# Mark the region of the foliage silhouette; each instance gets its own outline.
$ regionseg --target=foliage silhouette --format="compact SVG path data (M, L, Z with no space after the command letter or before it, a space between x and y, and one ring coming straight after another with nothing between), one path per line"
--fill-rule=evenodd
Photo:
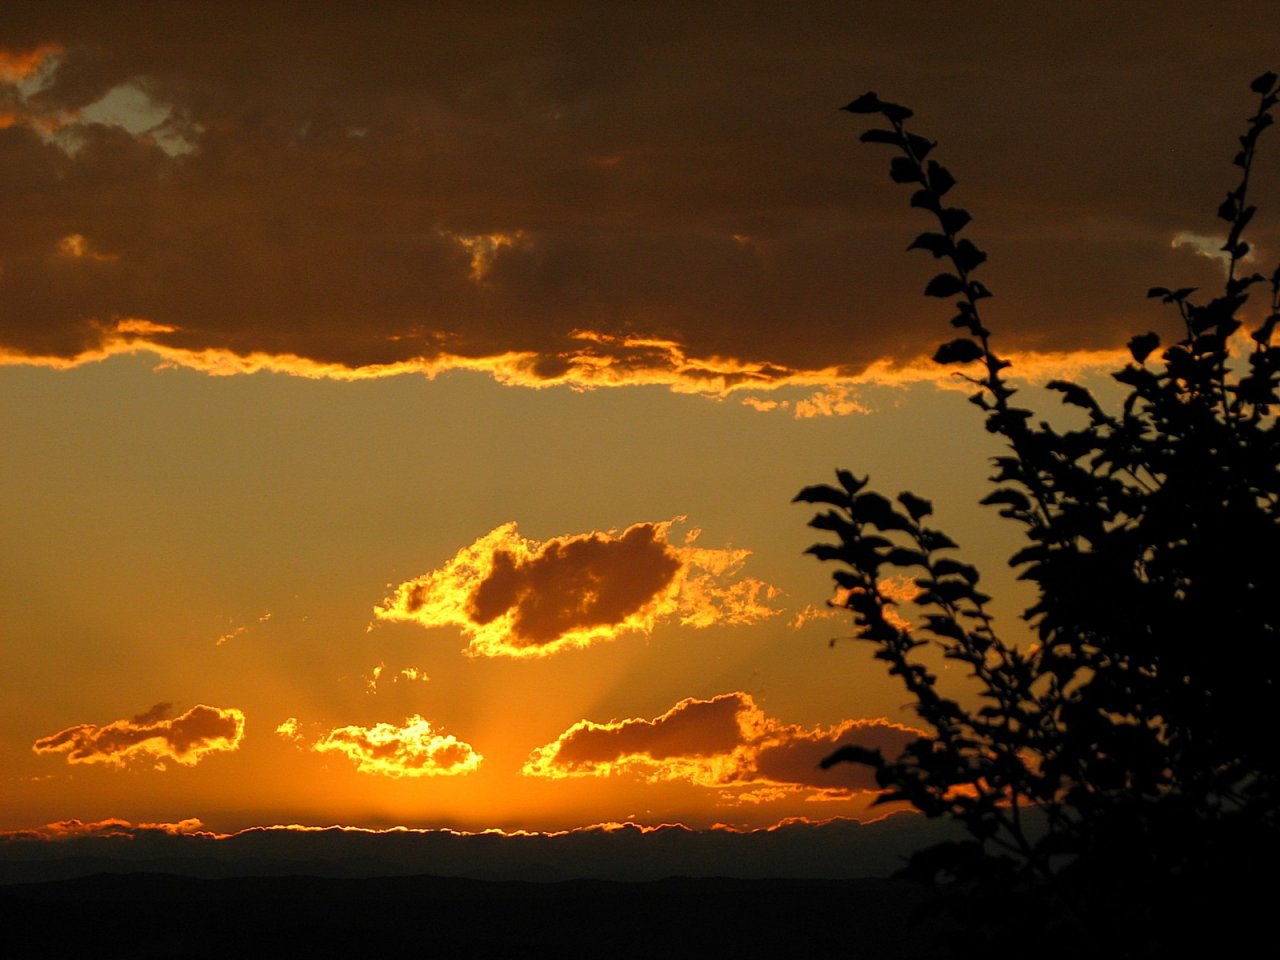
M1191 288L1154 287L1147 293L1177 311L1186 334L1161 351L1157 333L1137 335L1128 344L1134 361L1112 375L1129 390L1117 412L1106 412L1085 387L1061 380L1047 385L1088 418L1085 427L1060 432L1017 405L980 310L990 291L973 276L987 255L962 234L971 216L944 201L956 180L930 156L937 144L906 129L912 111L867 93L842 109L884 120L860 139L895 147L889 176L913 188L910 204L935 215L939 229L922 233L909 245L950 265L925 287L926 295L952 301L959 337L937 348L936 362L963 365L988 430L1004 439L1008 451L994 460L993 490L982 502L1021 527L1027 543L1009 561L1038 592L1025 615L1038 639L1021 647L998 637L975 568L952 557L957 544L927 524L931 503L905 491L893 503L846 470L837 470L838 486L808 486L794 499L828 507L810 522L836 539L808 551L841 567L832 574L858 631L905 687L927 732L897 758L844 746L825 761L870 764L883 790L878 802L905 801L927 815L961 821L970 839L919 852L904 872L940 885L965 929L952 948L980 953L1011 947L1038 955L1158 956L1209 925L1261 924L1246 864L1274 864L1277 847L1277 754L1274 723L1280 543L1280 437L1276 430L1280 351L1271 341L1280 317L1280 267L1268 278L1241 270L1250 248L1242 237L1255 212L1247 197L1257 142L1280 98L1276 74L1266 73L1251 84L1259 100L1233 161L1240 178L1217 210L1226 225L1224 289L1205 301ZM922 646L966 667L977 688L976 708L948 695L920 656ZM916 625L904 629L880 583L894 573L909 572L918 588ZM1269 311L1245 340L1238 315L1254 288L1269 288Z

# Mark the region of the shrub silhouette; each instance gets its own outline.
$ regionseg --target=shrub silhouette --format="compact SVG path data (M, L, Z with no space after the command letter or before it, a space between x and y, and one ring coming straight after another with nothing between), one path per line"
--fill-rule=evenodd
M1112 376L1129 390L1118 410L1109 413L1079 384L1057 380L1047 385L1087 418L1086 426L1061 432L1018 406L980 310L990 291L974 277L987 255L962 234L971 216L944 201L956 181L931 155L937 144L906 129L912 111L866 93L842 109L883 120L860 139L894 147L890 178L913 188L910 204L934 215L939 226L910 243L949 265L928 283L925 294L953 302L959 337L937 348L936 362L962 365L986 424L1008 447L994 462L993 491L982 501L1022 528L1027 544L1009 560L1038 591L1025 615L1038 639L1021 647L998 637L975 568L954 558L955 542L926 524L932 505L908 491L892 502L847 471L837 470L838 486L807 486L795 500L829 507L810 522L836 539L808 551L841 566L832 575L862 637L905 687L927 732L897 758L846 746L824 761L870 764L883 790L878 802L906 801L924 814L961 821L970 838L917 853L905 873L940 884L958 910L959 946L979 954L998 946L1036 955L1162 956L1180 939L1221 924L1224 933L1263 921L1247 866L1275 867L1277 824L1275 707L1280 568L1280 442L1276 429L1280 351L1271 341L1280 317L1280 267L1268 278L1242 270L1249 247L1242 237L1256 210L1246 200L1258 140L1280 98L1276 74L1266 73L1251 84L1260 99L1234 159L1240 178L1217 210L1226 225L1224 289L1207 300L1190 288L1153 288L1147 293L1179 313L1186 335L1161 350L1158 334L1145 332L1128 342L1133 361ZM919 647L967 667L978 696L955 699L942 690ZM880 583L904 571L916 580L916 626L904 629ZM1251 292L1269 288L1268 316L1245 337L1238 315Z

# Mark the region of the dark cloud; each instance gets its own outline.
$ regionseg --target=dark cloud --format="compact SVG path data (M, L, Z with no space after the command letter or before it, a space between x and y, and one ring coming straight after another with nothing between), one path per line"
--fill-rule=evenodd
M777 613L762 602L775 595L771 587L751 578L733 579L750 551L693 546L694 531L680 547L667 540L673 521L635 524L616 536L612 531L555 537L540 543L519 536L514 522L502 525L463 549L439 569L404 583L374 611L380 620L414 622L426 627L457 625L470 637L469 653L486 656L541 656L610 639L626 631L650 632L661 619L676 619L688 626L750 622Z
M1009 346L1042 349L1115 346L1160 315L1140 297L1149 283L1212 283L1215 265L1170 243L1179 232L1210 232L1249 78L1272 64L1280 33L1265 1L1210 9L1199 3L1028 5L930 10L862 4L607 7L441 3L365 9L277 4L51 4L14 0L0 28L0 174L7 220L0 246L0 345L11 354L62 360L145 346L174 361L220 372L266 367L319 376L475 367L514 384L662 382L681 390L716 390L746 383L829 382L879 359L917 357L945 332L945 316L916 296L932 265L900 252L921 225L884 178L884 158L857 144L858 125L834 108L868 87L912 104L962 184L954 196L978 214L972 234L992 251L995 319ZM144 97L144 121L86 109L125 84ZM29 54L42 48L60 64L40 89ZM1274 253L1275 230L1256 237Z
M681 565L677 553L662 539L654 525L636 525L616 539L598 536L547 543L534 557L525 560L506 550L493 554L493 567L469 599L469 612L474 623L487 624L509 612L513 612L512 633L519 643L545 644L572 630L620 623L647 604L672 581Z
M748 693L736 692L705 699L688 698L654 719L635 718L601 723L584 720L567 729L557 740L533 751L523 769L526 775L556 778L634 772L652 781L685 780L707 787L766 790L749 794L745 799L763 799L769 791L818 791L834 795L878 789L870 768L845 763L824 771L819 763L839 746L857 744L895 758L921 732L886 720L860 720L809 729L784 723L767 716Z
M209 752L232 751L238 748L243 736L245 716L239 709L196 705L177 717L171 717L171 705L162 703L129 720L119 720L104 725L79 724L35 741L32 748L36 753L66 753L68 763L103 763L120 766L128 759L146 757L160 764L168 758L184 765L194 765Z

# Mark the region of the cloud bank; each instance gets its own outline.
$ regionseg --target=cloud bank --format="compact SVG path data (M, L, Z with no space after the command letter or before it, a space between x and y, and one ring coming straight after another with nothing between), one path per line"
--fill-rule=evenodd
M524 775L555 778L633 774L653 782L683 780L705 787L750 789L757 792L744 796L747 800L764 797L771 791L812 791L832 796L879 789L869 768L844 763L824 771L818 764L840 745L855 744L896 756L921 732L886 720L851 720L828 727L805 728L769 718L748 693L734 692L707 699L687 698L654 719L634 718L600 723L588 720L577 722L551 743L533 750L523 768Z
M561 536L541 542L521 538L514 522L502 525L463 549L439 569L403 583L373 612L380 621L415 622L425 627L456 626L469 638L468 653L477 656L542 656L611 639L625 632L651 632L660 621L673 620L687 626L706 627L718 623L749 623L777 613L765 604L775 591L759 580L735 577L750 551L697 547L691 541L677 547L668 540L673 521L635 524L619 534L603 532Z
M118 720L104 725L79 724L35 741L32 748L36 753L65 753L68 763L101 763L122 767L126 761L147 758L161 766L166 759L188 766L194 765L210 753L237 750L243 737L245 716L239 709L196 705L177 717L173 717L170 703L160 703L144 713L127 720Z
M585 3L509 5L490 17L451 1L397 10L395 22L229 0L210 18L181 3L107 9L95 3L11 0L0 23L0 183L5 184L6 229L0 239L0 357L61 367L133 350L215 374L267 370L344 378L473 369L510 384L595 386L653 383L696 393L813 384L821 391L801 416L857 410L857 398L826 388L859 378L876 363L918 359L946 335L944 312L917 297L932 265L900 253L917 228L839 105L873 84L918 108L921 131L940 137L960 184L956 200L976 211L975 238L990 247L1000 349L1048 352L1120 347L1130 331L1159 322L1140 294L1149 283L1208 284L1217 265L1170 241L1206 229L1231 132L1217 118L1244 112L1239 64L1266 62L1278 40L1265 1L1211 11L1190 2L1154 19L1141 6L940 10L925 23L907 9L818 1L779 17L770 3L731 8L658 2L640 11Z

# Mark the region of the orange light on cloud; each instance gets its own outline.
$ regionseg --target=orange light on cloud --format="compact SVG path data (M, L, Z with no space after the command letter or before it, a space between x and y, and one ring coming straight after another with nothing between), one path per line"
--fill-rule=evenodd
M443 567L402 584L373 612L380 621L415 622L425 627L457 626L469 637L468 654L475 656L542 656L615 638L625 632L650 633L660 621L675 620L686 626L705 627L718 623L749 623L777 613L763 603L777 592L759 580L734 578L750 551L672 545L667 538L673 521L635 524L619 535L603 532L556 537L542 543L520 537L515 522L506 523L458 552Z
M470 256L469 278L476 283L483 281L490 271L494 260L501 248L528 245L523 231L516 230L508 233L499 232L474 235L466 235L447 232L443 232L466 250Z
M769 718L748 693L734 692L707 699L687 698L654 719L634 718L603 723L584 720L573 725L551 743L533 750L521 771L527 776L553 778L631 774L652 782L681 780L709 788L748 788L735 798L749 803L776 799L787 792L812 791L818 797L845 797L853 793L878 789L870 769L846 763L824 771L818 764L841 745L857 744L896 757L921 731L885 720L850 720L828 727L805 728Z
M21 51L0 49L0 83L9 84L17 84L34 76L44 69L49 60L62 54L62 46L55 44L41 44L29 50Z
M127 760L145 758L155 761L157 768L163 768L163 761L172 760L187 766L197 764L207 753L237 750L243 737L245 716L239 709L197 705L176 717L171 717L171 704L161 703L145 713L128 720L119 720L104 725L82 724L70 727L36 741L31 748L37 753L66 753L68 763L101 763L122 767Z
M938 365L925 356L902 362L882 358L861 369L835 366L809 369L718 356L690 357L678 342L656 338L615 336L591 331L575 331L572 348L551 353L523 349L473 357L441 352L389 362L354 366L286 352L237 352L221 347L192 348L164 342L165 334L182 334L181 328L142 318L132 317L97 323L99 343L73 356L34 355L0 347L0 365L26 365L65 370L123 355L152 354L160 360L159 368L189 368L213 376L231 376L270 372L311 379L358 381L408 375L434 377L456 370L479 372L506 386L539 389L561 387L584 391L610 387L659 386L676 393L717 397L740 395L744 404L763 412L785 412L797 418L859 414L868 410L857 394L858 387L906 387L924 383L944 388L972 390L972 385L958 376L965 368ZM1044 352L1014 350L1003 355L1014 365L1005 374L1010 379L1033 383L1123 368L1130 359L1127 349ZM815 393L794 402L768 396L782 388L815 388Z
M897 611L901 604L912 603L922 591L916 584L914 578L908 575L896 575L878 580L879 592L893 603L885 608L885 619L897 628L909 631L913 625ZM808 604L795 614L789 625L794 629L799 629L812 619L849 618L848 602L853 590L846 588L836 588L833 596L823 608Z
M399 728L389 723L378 723L371 727L352 725L336 728L312 744L311 749L319 753L336 752L346 756L361 772L391 777L456 776L470 773L479 768L484 758L469 744L436 731L429 721L418 715L407 718ZM298 739L297 721L292 718L277 728L277 732L288 738Z
M99 262L113 262L119 259L118 255L105 253L96 250L91 242L83 234L73 233L60 238L56 247L59 256L68 259L78 259ZM147 323L145 327L136 322L125 327L125 331L142 333L153 332L164 332L164 326Z
M177 822L135 823L119 818L109 818L97 821L84 821L73 819L51 822L37 827L0 833L0 840L63 841L90 838L134 839L141 836L157 834L214 838L228 836L207 831L203 822L197 818L188 818Z

